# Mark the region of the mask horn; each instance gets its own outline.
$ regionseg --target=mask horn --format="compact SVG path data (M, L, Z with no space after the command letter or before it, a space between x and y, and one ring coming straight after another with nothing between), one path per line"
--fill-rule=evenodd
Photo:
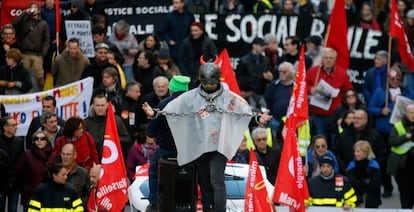
M218 65L219 61L219 59L217 55L215 55L215 57L214 64Z
M206 62L204 60L204 55L201 55L200 58L200 65L204 65Z
M204 65L206 63L204 59L204 55L203 55L201 56L200 57L200 65ZM213 63L218 65L219 61L219 59L217 55L215 55L215 59Z

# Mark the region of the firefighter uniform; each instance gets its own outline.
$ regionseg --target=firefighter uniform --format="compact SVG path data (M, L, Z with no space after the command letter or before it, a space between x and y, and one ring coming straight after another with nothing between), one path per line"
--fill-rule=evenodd
M55 212L79 212L84 211L82 201L79 197L74 187L68 183L63 184L59 184L54 182L47 182L39 185L36 190L32 198L29 203L28 212L44 212L48 211Z
M333 166L334 162L332 157L326 154L321 157L319 164L329 163L332 167L332 173L328 176L322 175L322 171L319 176L315 176L310 179L308 183L310 198L306 202L307 205L312 206L324 206L343 207L345 204L353 208L356 207L357 197L355 192L348 178L339 174L335 174L333 170Z

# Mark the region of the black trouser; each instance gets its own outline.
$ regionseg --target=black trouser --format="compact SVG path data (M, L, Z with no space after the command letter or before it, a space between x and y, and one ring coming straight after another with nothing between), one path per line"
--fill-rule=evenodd
M224 179L225 173L224 175L227 159L225 156L220 153L215 151L206 153L199 157L195 162L197 168L199 184L202 193L202 197L208 199L208 203L213 207L215 212L225 212L226 208L226 199L227 197L226 192L226 188ZM203 199L203 207L206 207L205 201L207 201Z
M400 166L397 170L395 177L399 189L401 206L404 209L412 209L414 205L414 154L410 151L406 153L407 154L403 158Z
M392 192L393 190L392 180L391 175L387 173L387 161L390 154L390 146L388 140L389 133L380 133L383 139L385 144L386 154L384 158L384 161L379 161L381 170L382 181L382 185L384 189L384 192Z

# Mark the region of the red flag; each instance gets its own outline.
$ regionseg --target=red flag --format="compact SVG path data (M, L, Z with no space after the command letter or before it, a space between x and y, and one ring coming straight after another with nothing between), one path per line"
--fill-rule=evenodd
M98 190L96 195L99 208L103 207L108 211L115 212L122 211L128 199L127 189L128 185L126 170L122 153L118 134L113 110L111 102L109 103L106 124L103 147L101 165L101 176L98 183Z
M218 58L222 73L221 76L221 81L227 83L231 91L239 95L240 95L240 91L238 85L230 60L228 53L226 49L224 49L220 54Z
M250 157L249 170L245 195L245 212L271 212L273 207L271 202L269 198L265 183L263 179L257 159L253 149L251 147L250 152Z
M395 1L390 1L392 2L391 6L390 23L390 28L389 35L394 37L397 39L398 47L400 54L401 60L407 67L410 71L414 70L414 59L412 55L410 46L408 42L408 39L406 35L404 27L397 5Z
M55 19L56 23L55 22L56 26L56 33L60 33L60 0L56 0L55 5L55 17L56 15Z
M286 123L283 132L284 144L281 157L278 174L276 180L273 201L290 207L296 211L305 212L305 207L304 202L309 196L308 188L305 174L303 168L302 159L298 151L298 141L296 133L297 127L308 118L308 110L306 86L306 74L304 58L304 49L302 45L300 56L298 71L290 102L288 109Z
M337 51L337 56L336 65L346 70L349 66L349 54L347 38L347 23L344 0L336 0L331 13L328 26L326 40L326 47L329 47Z
M292 94L286 116L287 118L292 120L296 123L296 127L303 125L305 121L309 118L308 112L308 98L306 80L306 71L304 51L304 46L302 46L301 49L298 67L298 71L295 78L295 84L293 89Z

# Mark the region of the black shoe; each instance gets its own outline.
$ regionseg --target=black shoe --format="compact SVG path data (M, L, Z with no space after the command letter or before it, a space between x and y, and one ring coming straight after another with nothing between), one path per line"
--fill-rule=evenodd
M383 198L387 198L392 196L392 191L384 191L382 195Z
M157 211L157 206L155 205L150 205L152 204L148 205L145 212L157 212L158 210Z

